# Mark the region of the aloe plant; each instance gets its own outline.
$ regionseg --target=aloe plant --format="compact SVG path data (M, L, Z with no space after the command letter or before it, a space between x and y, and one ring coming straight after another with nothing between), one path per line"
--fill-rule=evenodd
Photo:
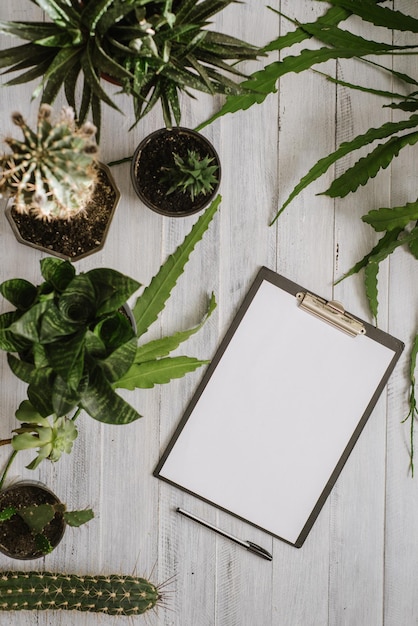
M111 269L101 268L78 274L70 262L48 257L40 261L43 282L36 286L23 279L10 279L0 284L0 292L16 309L0 315L0 348L8 353L8 362L14 374L28 384L28 398L18 410L15 417L26 423L23 432L17 428L16 449L31 448L38 442L40 458L54 458L57 440L65 448L65 441L54 432L58 419L74 411L73 420L82 409L92 417L104 423L127 424L142 416L115 391L119 388L149 388L182 376L209 362L186 356L170 356L171 352L200 329L217 304L212 293L206 315L197 326L148 343L140 342L142 336L162 311L195 246L204 234L216 212L221 199L219 195L200 217L178 248L165 262L133 306L136 330L120 309L141 285L137 281ZM52 426L43 420L52 415Z
M114 574L110 575L85 576L61 573L41 572L34 571L22 572L0 572L0 609L5 611L28 610L38 611L43 610L85 611L113 615L135 616L143 613L157 606L162 597L158 587L143 578L127 575Z
M74 118L74 110L70 107L64 107L55 120L50 105L44 104L39 107L36 131L30 128L20 113L13 113L12 122L22 130L23 142L8 136L4 140L11 152L0 155L0 194L9 194L13 199L13 206L18 213L32 215L40 220L71 219L84 210L92 197L96 181L97 146L94 141L95 126L88 122L77 128Z
M179 125L181 115L179 99L180 91L188 94L190 89L213 94L239 93L241 89L237 81L243 76L234 65L238 61L257 58L260 53L258 48L231 36L210 30L208 19L237 0L84 0L30 0L47 14L49 22L26 22L0 21L0 31L28 42L0 52L0 65L6 72L19 71L19 75L5 84L14 85L41 77L41 81L34 93L34 98L42 93L42 101L52 103L63 86L69 105L76 107L76 83L79 76L83 75L83 94L77 114L81 123L91 108L95 125L100 129L102 102L114 108L119 108L101 85L101 76L108 75L120 83L123 92L132 96L136 123L160 100L167 127L174 121Z
M175 153L173 155L174 166L161 169L164 170L161 177L161 181L171 185L166 193L168 195L180 189L183 193L188 193L193 201L196 196L205 195L211 192L218 180L217 176L218 166L213 164L214 158L207 155L203 159L193 150L188 150L186 159Z

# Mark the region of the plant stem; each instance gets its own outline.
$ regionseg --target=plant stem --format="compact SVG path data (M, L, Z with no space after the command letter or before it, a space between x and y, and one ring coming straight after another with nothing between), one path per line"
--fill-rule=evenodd
M8 439L0 440L0 446L7 445L11 443L12 441L12 439L10 438Z
M8 472L13 461L17 453L17 450L14 450L11 455L7 463L2 475L0 479L0 491L3 487L3 485Z
M79 406L76 411L70 420L75 421L79 415L81 411L81 409Z
M118 165L126 162L130 162L132 160L133 156L133 155L126 157L118 160L107 163L108 166L111 167L115 165Z

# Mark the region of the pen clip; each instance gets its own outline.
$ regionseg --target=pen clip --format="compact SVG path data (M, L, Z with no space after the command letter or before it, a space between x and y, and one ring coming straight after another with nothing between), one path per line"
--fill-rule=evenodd
M272 561L272 555L266 550L260 546L250 541L247 541L248 545L248 550L259 555L260 556L270 561Z

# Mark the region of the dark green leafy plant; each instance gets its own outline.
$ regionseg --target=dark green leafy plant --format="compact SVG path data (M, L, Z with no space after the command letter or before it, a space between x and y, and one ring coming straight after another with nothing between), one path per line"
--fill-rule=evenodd
M174 152L173 157L175 165L169 168L165 168L160 180L171 185L166 193L169 194L179 189L184 193L188 193L193 201L195 197L201 194L204 195L211 192L218 180L216 174L219 166L210 164L215 160L209 156L202 158L193 150L188 150L187 157L184 159Z
M350 88L373 94L386 100L385 106L395 109L403 116L399 121L385 123L341 144L334 152L320 159L298 183L281 206L272 223L276 220L298 194L345 156L369 147L369 152L334 180L330 187L322 193L330 197L343 197L354 192L387 167L403 148L415 145L418 141L418 78L394 70L389 63L381 64L369 59L369 55L418 55L418 42L412 36L410 43L401 46L363 38L343 28L340 24L353 15L368 23L387 29L391 35L394 30L418 34L418 19L399 11L381 5L381 0L327 0L331 7L314 22L301 24L294 22L297 28L265 46L264 51L286 51L294 45L313 38L324 45L316 49L303 49L295 56L288 54L280 61L269 64L241 84L249 90L242 94L229 96L221 110L198 128L198 130L222 115L247 109L254 104L263 102L268 95L277 91L277 84L280 77L290 72L302 72L328 60L344 58L361 59L377 70L390 73L398 83L405 88L406 94L375 89L369 86L350 84L326 75L327 79ZM366 293L373 316L377 319L378 309L378 278L379 264L402 245L418 260L418 199L414 198L402 206L372 209L362 219L382 235L377 244L339 280L364 270ZM406 419L411 419L410 459L413 472L413 426L417 414L415 394L415 374L417 336L411 353L409 413Z
M234 65L238 61L257 58L260 53L258 48L235 38L208 29L208 19L236 0L30 0L47 13L50 22L24 22L0 21L0 31L22 39L28 42L0 52L0 67L7 68L5 72L18 71L18 75L5 84L14 85L41 77L41 82L33 94L35 98L42 93L42 102L52 103L63 86L69 105L76 109L76 84L79 76L83 77L81 102L78 111L79 122L83 121L91 107L94 124L100 129L100 110L102 101L114 108L118 108L100 83L104 74L121 84L121 91L132 96L136 123L160 100L167 127L174 121L180 123L179 93L190 89L213 94L241 93L241 89L234 78L243 76Z
M149 388L183 376L208 362L185 356L168 356L171 352L198 330L217 305L213 294L205 317L197 326L151 342L141 344L140 339L162 311L191 253L209 225L220 203L219 195L201 216L179 247L166 261L133 306L136 330L120 309L141 285L137 281L111 269L95 269L77 275L74 266L69 262L54 258L46 258L41 261L41 271L44 282L36 286L23 279L9 279L0 285L0 292L16 309L0 315L0 348L8 352L8 362L15 375L28 384L28 399L17 412L16 416L24 421L23 432L18 429L15 444L21 439L19 448L40 446L39 456L53 458L58 440L65 449L65 439L56 439L53 431L58 419L74 411L73 420L82 408L92 417L102 422L114 424L127 424L139 418L139 413L116 392L116 388ZM52 427L42 420L52 415Z
M0 511L0 528L1 522L5 522L16 516L20 517L34 536L37 545L43 554L49 554L53 549L48 539L43 533L46 526L52 521L56 514L62 515L63 518L69 526L78 527L89 521L95 516L91 509L87 509L78 511L67 511L66 507L62 502L52 504L47 503L26 506L18 509L12 506L6 507Z

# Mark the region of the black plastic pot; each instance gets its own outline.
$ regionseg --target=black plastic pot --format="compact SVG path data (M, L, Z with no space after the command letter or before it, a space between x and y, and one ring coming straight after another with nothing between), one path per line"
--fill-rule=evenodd
M12 518L6 521L0 522L0 552L9 557L20 560L30 560L46 556L37 545L36 538L34 534L19 515L14 514ZM13 507L17 509L28 506L43 504L59 504L60 500L55 494L42 484L34 481L21 481L0 492L0 512L7 507ZM43 535L47 538L53 549L59 544L65 532L66 524L62 513L57 512L54 517L43 529Z
M160 129L147 136L139 145L134 153L131 165L131 179L135 191L144 204L159 214L175 217L187 216L199 212L211 202L217 193L220 184L221 174L221 167L219 157L213 145L202 135L190 129L178 127L171 129ZM194 150L202 158L208 155L213 159L212 165L217 165L217 183L210 193L198 195L192 200L189 194L178 189L168 195L169 183L161 183L161 176L165 168L174 166L173 152L183 158L187 157L188 150Z

